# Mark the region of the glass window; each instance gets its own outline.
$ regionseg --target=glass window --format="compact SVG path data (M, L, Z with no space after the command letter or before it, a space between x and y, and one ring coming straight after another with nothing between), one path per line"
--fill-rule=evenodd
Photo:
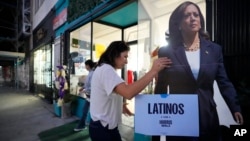
M128 84L132 83L136 81L142 77L147 72L151 65L150 59L149 44L149 26L150 28L149 22L145 22L145 25L141 24L140 26L135 26L125 29L124 32L125 41L127 41L130 47L130 50L128 58L128 63L125 67L124 69L125 75L125 79ZM125 100L127 101L129 110L134 113L134 98L130 99L132 100ZM140 93L153 93L150 91L152 85L150 84ZM144 36L139 36L138 34L142 33L137 31L139 30L144 30L143 35ZM127 118L123 117L123 123L127 125ZM134 124L130 122L129 121L129 126L134 126Z
M78 82L83 83L84 79L84 78L88 73L88 72L85 67L85 61L91 58L91 24L89 23L75 30L70 33L70 48L69 63L70 81L70 94L78 95L78 88L79 90Z
M99 59L101 55L106 49L111 42L118 40L122 40L122 33L121 29L110 26L105 25L94 22L93 25L93 61L97 62ZM121 76L121 69L117 70L117 73Z
M84 62L89 59L93 59L96 63L99 59L101 55L106 49L109 44L113 41L117 40L121 40L122 35L121 34L121 29L116 28L109 26L93 22L93 33L91 34L91 23L89 23L75 30L70 33L70 56L69 60L70 82L70 93L76 95L78 95L78 90L79 88L78 83L80 82L84 82L84 80L88 72L85 68L85 66ZM93 36L93 44L91 41L91 35ZM121 74L121 71L119 69L118 74ZM93 45L90 44L92 43Z
M121 40L122 35L121 33L121 29L116 28L111 26L106 26L108 25L101 24L94 22L93 25L93 44L94 48L93 53L93 59L94 61L98 61L100 57L100 56L106 49L109 44L113 41L117 40Z

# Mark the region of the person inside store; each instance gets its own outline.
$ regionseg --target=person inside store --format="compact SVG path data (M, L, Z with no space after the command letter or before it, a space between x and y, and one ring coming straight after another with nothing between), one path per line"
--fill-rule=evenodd
M101 56L98 62L95 70L92 77L91 86L90 110L91 120L89 127L89 133L92 141L122 141L120 133L119 134L118 124L121 123L121 117L122 113L129 116L133 115L128 109L125 102L124 104L122 99L130 99L139 94L153 79L157 75L159 71L163 69L167 69L171 62L167 57L163 57L155 60L151 68L144 76L133 83L127 84L118 74L117 70L122 69L128 62L128 55L130 48L124 41L114 41L109 44L106 50Z
M85 61L85 67L87 70L89 72L84 81L84 83L83 87L79 89L79 92L84 94L86 98L86 100L83 106L83 113L81 118L78 124L75 129L73 130L77 132L88 128L85 126L89 123L86 122L86 120L89 110L90 103L89 102L91 90L91 81L92 75L94 71L95 65L96 67L96 62L94 62L90 59Z
M240 105L238 105L236 97L237 95L236 91L233 85L230 81L226 73L223 62L222 47L216 43L210 41L208 33L205 30L205 23L204 18L198 5L189 1L187 1L180 4L171 14L169 22L169 32L165 34L168 44L166 47L161 47L158 52L158 58L167 57L172 61L170 68L162 70L159 73L154 92L156 94L166 93L173 94L198 94L199 116L199 137L166 136L166 141L221 141L221 136L219 118L216 108L216 104L213 97L214 93L213 86L215 80L217 83L221 94L228 106L235 120L239 124L243 124L243 117L242 117ZM161 137L157 136L152 136L152 141L159 141ZM193 130L191 126L189 130Z

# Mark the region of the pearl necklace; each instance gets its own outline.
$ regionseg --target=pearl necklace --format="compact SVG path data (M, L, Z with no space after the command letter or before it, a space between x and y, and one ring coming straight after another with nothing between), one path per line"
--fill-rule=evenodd
M199 39L197 43L196 41L196 43L189 46L189 48L184 42L183 44L186 52L187 51L192 51L190 52L197 51L200 47L200 42Z

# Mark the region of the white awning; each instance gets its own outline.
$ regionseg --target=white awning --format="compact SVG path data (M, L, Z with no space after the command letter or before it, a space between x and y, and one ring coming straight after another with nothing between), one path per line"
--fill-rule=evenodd
M13 52L4 51L0 51L0 57L7 57L20 58L24 58L25 57L25 53Z

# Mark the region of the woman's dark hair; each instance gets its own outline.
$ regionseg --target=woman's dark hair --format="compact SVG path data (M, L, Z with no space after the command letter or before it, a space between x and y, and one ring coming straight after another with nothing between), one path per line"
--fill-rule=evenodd
M96 66L96 62L94 62L90 59L85 61L85 65L87 65L92 69Z
M166 39L170 44L174 44L175 45L181 42L182 42L182 38L181 31L179 29L181 23L184 16L184 12L186 8L190 5L194 5L198 10L200 16L201 28L199 31L199 35L204 38L209 40L210 39L209 35L205 30L205 21L200 9L197 4L194 3L189 1L186 1L179 5L173 12L170 17L169 24L169 33L166 32Z
M99 67L102 63L106 63L109 64L114 67L115 67L115 58L118 58L122 52L127 51L131 50L130 49L130 47L125 43L127 42L121 41L113 41L107 48L103 54L101 56L97 64Z

